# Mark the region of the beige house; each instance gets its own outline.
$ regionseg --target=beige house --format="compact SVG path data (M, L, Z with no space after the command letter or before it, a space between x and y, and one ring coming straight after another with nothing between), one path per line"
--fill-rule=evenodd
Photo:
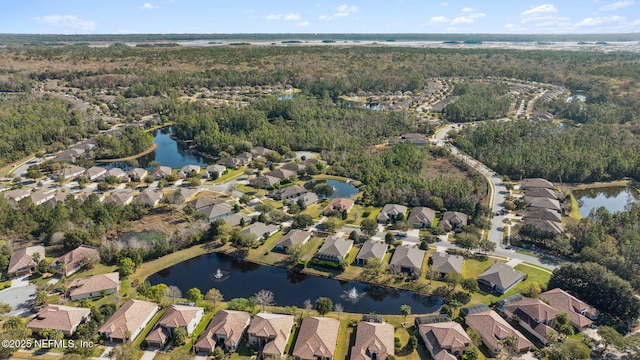
M119 292L120 287L119 276L119 272L112 272L114 273L103 274L72 280L67 283L68 295L72 301L103 296Z
M112 341L134 340L159 310L159 306L152 302L137 300L129 300L108 319L98 330L99 334L107 337Z
M34 269L38 265L34 258L38 258L41 260L45 258L45 250L44 246L38 245L14 250L10 258L7 274L10 276L17 276L31 274Z
M446 321L442 322L437 322L426 324L419 324L418 331L424 342L427 349L434 360L457 360L459 355L461 357L467 347L471 345L472 341L459 323L451 321Z
M326 215L333 211L348 212L352 209L354 205L354 201L350 199L344 198L334 198L323 210L323 214Z
M491 353L495 355L501 351L502 347L501 341L511 336L515 337L517 341L516 348L519 353L528 351L533 345L528 339L517 330L512 327L508 322L493 310L486 311L467 315L465 319L466 324L473 329L479 334L481 339Z
M61 331L65 336L69 336L73 335L78 325L84 322L89 318L91 309L85 308L81 308L58 305L47 305L37 313L34 319L29 322L27 326L30 329L36 334L44 329L57 330Z
M237 349L240 343L242 336L249 325L251 319L249 313L242 311L220 310L213 318L204 332L200 336L194 346L195 352L203 352L210 353L214 351L215 346L220 346L225 350L233 350Z
M75 249L56 259L50 265L55 269L57 274L67 277L80 270L84 266L87 261L99 260L99 251L94 247L82 245Z
M302 322L292 355L297 360L333 360L336 347L339 328L340 324L338 320L329 318L307 316Z
M185 327L188 335L191 335L204 316L204 309L199 307L179 305L174 304L169 307L165 313L160 319L153 330L148 335L145 339L150 346L163 347L168 339L172 337L174 329L178 327Z
M394 329L393 325L384 322L380 323L368 322L363 321L358 323L355 343L351 350L351 360L385 360L390 355L394 355Z
M591 325L592 321L597 319L599 315L599 311L586 303L559 288L556 288L540 294L539 298L547 302L552 306L557 309L568 314L569 320L573 326L580 330L584 329Z
M289 339L294 322L294 317L290 315L263 313L258 313L252 320L248 330L248 344L253 347L261 350L262 356L270 358L283 358L286 345Z

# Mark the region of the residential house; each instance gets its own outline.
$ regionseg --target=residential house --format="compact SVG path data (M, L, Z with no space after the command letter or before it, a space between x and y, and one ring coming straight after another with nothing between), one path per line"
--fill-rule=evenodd
M157 206L160 202L164 195L162 192L151 189L148 189L144 191L134 199L134 203L142 205L146 207L153 207Z
M558 200L548 198L544 197L532 197L525 195L524 200L527 208L540 208L552 210L559 212L562 210L561 206Z
M307 167L306 163L301 162L299 163L290 163L283 165L280 169L292 171L297 173L301 173L305 171Z
M533 188L541 188L554 189L555 187L552 183L545 179L539 178L526 178L528 179L524 179L520 182L522 188L529 190Z
M133 195L131 191L125 191L123 192L117 192L111 193L108 197L105 202L107 203L111 203L112 202L122 206L129 204L133 201Z
M294 349L292 353L295 360L333 360L336 348L339 328L340 324L338 320L330 318L306 316L303 320L299 330Z
M406 206L395 204L386 204L380 213L376 218L379 223L390 223L388 222L394 223L399 216L404 217L408 210Z
M321 260L325 260L334 262L339 263L346 259L347 256L353 245L353 240L346 240L340 237L334 236L329 236L325 241L319 250L314 254L314 258Z
M285 235L281 239L275 247L276 250L282 251L286 251L289 246L301 244L305 244L311 237L311 232L298 229L292 229Z
M327 215L333 211L337 211L341 213L348 212L352 209L354 205L354 201L350 199L346 198L334 198L323 210L323 215Z
M3 196L7 199L17 202L25 198L30 197L31 193L30 191L22 189L13 189L15 190L10 190L3 193Z
M186 165L182 167L178 174L180 178L186 178L193 174L197 174L200 172L201 168L200 166L189 164L191 165Z
M242 165L246 165L250 164L253 160L253 154L252 154L248 152L243 152L237 155L236 154L236 159L238 159Z
M262 356L269 358L280 358L284 356L285 348L288 342L294 322L294 316L290 315L263 313L257 313L251 322L248 331L248 345L261 350Z
M459 212L451 211L447 211L443 214L442 225L446 231L450 231L455 230L468 224L468 218L466 214Z
M85 151L81 149L75 149L71 148L60 152L54 157L54 161L61 162L66 162L73 163L80 157L84 155Z
M97 248L86 245L82 245L70 251L54 260L51 264L52 268L55 269L57 274L67 277L73 274L82 268L86 264L89 262L95 262L99 261L99 252Z
M483 304L477 304L471 306L460 309L460 316L463 318L471 314L475 314L490 311L489 307Z
M526 297L520 293L516 293L516 294L511 295L501 299L495 302L495 310L501 313L504 313L504 307L520 301L525 299L528 297Z
M277 178L281 181L287 178L292 178L296 176L297 176L297 172L281 168L269 172L265 174L265 175Z
M217 199L211 196L202 196L198 198L189 202L188 204L192 206L197 210L199 210L219 204L225 203L225 201L220 199Z
M36 205L41 205L54 198L55 196L55 192L50 190L46 190L42 189L31 193L31 199L33 204Z
M217 163L223 165L227 168L232 169L236 169L242 165L239 159L237 159L233 157L227 157L219 159Z
M523 226L529 226L534 228L539 231L549 233L555 235L559 235L564 232L564 228L562 223L554 221L532 218L528 218L523 221Z
M164 178L169 175L171 175L172 171L171 167L167 166L157 166L152 169L150 174L155 180L159 180Z
M270 192L269 196L277 200L287 200L296 197L300 196L308 191L302 187L297 185L290 186L274 190Z
M539 197L552 199L557 200L561 200L561 195L556 191L552 189L546 188L530 188L525 191L525 195L532 197Z
M422 265L427 252L420 249L416 246L407 245L403 245L396 248L390 262L390 272L397 273L403 272L418 278L422 272Z
M449 273L458 273L462 274L463 264L464 259L462 256L458 255L449 254L445 252L435 252L431 257L431 264L434 269L439 272L442 278Z
M561 215L556 211L544 208L530 208L526 210L522 221L532 220L533 219L544 220L561 223Z
M9 265L7 269L7 274L10 276L18 276L30 274L38 264L37 259L41 260L45 259L45 250L44 246L39 245L23 248L15 249L10 258Z
M32 332L37 333L45 329L61 331L65 336L72 336L75 332L78 326L89 319L91 310L87 308L82 308L59 305L47 305L38 312L35 317L29 322L27 326Z
M369 259L376 258L382 260L384 257L388 249L388 246L384 241L368 240L362 244L362 246L355 259L355 263L359 265L365 265Z
M321 199L315 193L311 192L307 192L297 197L291 198L287 201L290 204L296 204L300 202L304 203L307 207L319 201Z
M76 198L75 194L69 193L65 193L61 192L56 194L54 194L56 195L45 203L49 205L49 206L54 207L55 207L57 203L62 203L63 205L66 201L68 196L70 196L75 199Z
M73 180L84 173L85 172L85 168L77 166L70 166L72 167L67 167L62 169L56 173L55 177L56 179Z
M434 360L456 360L461 357L465 350L472 345L472 341L460 324L449 320L450 321L426 323L418 325L418 332L423 340L426 347Z
M204 352L209 353L213 352L215 346L219 346L228 351L237 349L244 333L250 323L251 318L249 312L228 310L220 310L215 315L207 327L198 339L194 346L195 352Z
M152 302L137 300L129 300L116 311L98 330L99 335L108 337L110 341L119 341L121 342L126 340L130 341L134 340L137 336L146 326L153 317L159 310L159 306Z
M127 173L131 181L136 182L141 182L148 175L148 171L146 169L138 168L134 168Z
M119 272L112 272L114 273L101 274L72 280L67 283L67 296L73 301L90 298L100 297L111 294L118 293L120 289Z
M549 334L556 331L553 328L556 316L561 312L539 299L525 298L523 300L504 306L504 313L507 318L515 318L519 319L519 324L532 335L536 337L540 342L546 345Z
M430 208L426 207L414 207L411 212L408 218L408 222L415 228L417 229L431 227L435 221L436 215L436 211Z
M427 145L430 143L427 139L426 135L417 133L408 133L410 134L405 134L401 135L400 140L402 142L410 142L414 144L414 145L421 146Z
M502 295L518 283L526 278L526 274L523 273L514 269L508 265L500 262L497 262L484 272L478 277L478 282L481 287L485 287L489 291L496 292Z
M537 112L532 115L528 120L533 122L544 121L552 121L555 117L554 115L548 112L544 111L540 112Z
M197 211L205 215L209 220L211 222L234 214L234 208L231 204L224 202L218 203L210 206L198 209Z
M122 169L115 167L110 169L107 172L107 176L113 176L121 180L127 176L127 173L122 170Z
M223 218L224 222L232 226L238 226L243 227L246 225L251 223L252 219L251 217L242 213L235 213L231 215Z
M85 171L85 175L89 180L94 181L103 179L107 174L107 169L103 167L93 166Z
M257 156L265 156L269 153L274 151L273 150L260 146L256 146L252 148L251 153Z
M262 188L266 189L272 187L280 182L281 179L273 176L267 175L262 175L257 177L250 180L249 183L252 186L256 188Z
M556 288L540 294L539 298L547 302L552 306L557 309L568 314L569 320L573 326L580 330L587 328L592 322L598 318L599 314L598 310L563 290L559 288Z
M260 222L255 222L240 232L245 233L250 233L256 236L258 240L265 240L269 237L273 235L281 229L278 225L268 225L264 223Z
M206 168L203 175L208 178L212 178L216 173L215 178L218 178L224 174L227 168L223 165L217 164L210 166Z
M173 337L173 331L178 327L186 327L187 335L191 335L204 316L204 308L181 305L172 304L174 305L169 306L166 311L157 323L154 329L149 333L145 339L149 346L155 346L161 348L165 345L167 340Z
M360 321L357 326L355 343L351 350L351 360L385 360L389 356L394 354L394 326L385 322L374 322Z
M490 310L483 312L468 314L465 318L465 322L468 326L476 331L479 335L481 339L492 355L497 355L503 347L502 340L512 337L516 337L516 342L515 349L520 353L526 352L533 347L533 344L523 335L517 330L512 327L507 321L494 311Z

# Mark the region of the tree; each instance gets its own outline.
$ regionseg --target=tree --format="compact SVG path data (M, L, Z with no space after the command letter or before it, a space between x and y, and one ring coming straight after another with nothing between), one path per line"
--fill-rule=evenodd
M41 274L50 273L52 270L50 263L45 259L43 259L38 262L37 272Z
M332 300L329 298L325 297L321 297L316 300L315 305L316 303L316 309L321 316L325 315L332 310L333 306Z
M494 242L487 240L483 240L479 242L478 247L479 248L481 252L485 253L494 252L496 248L496 244Z
M275 305L274 294L272 291L262 289L255 294L255 303L261 306L261 311L264 312L265 305L266 306L271 306Z
M138 285L138 286L136 289L137 293L141 295L146 299L149 295L151 287L149 281L145 280L145 281Z
M62 340L64 337L64 335L62 331L58 330L52 330L50 333L48 338L54 340Z
M603 347L602 353L606 352L607 349L610 345L623 352L627 345L625 338L617 331L613 328L609 326L604 325L599 327L597 331L602 339L605 346Z
M303 244L293 244L295 245L288 246L285 252L289 257L289 262L293 264L296 264L301 259L304 254L304 251Z
M161 283L151 287L149 290L148 297L152 300L156 302L160 302L162 300L162 296L166 293L168 292L168 286L165 284Z
M409 305L405 304L402 304L400 308L401 315L403 315L403 327L406 322L406 317L411 314L411 308Z
M213 302L214 307L216 306L217 302L221 302L225 300L222 294L219 290L215 288L210 288L205 295L205 299Z
M535 282L529 282L522 291L522 294L527 297L532 298L537 298L538 296L541 292L541 288L539 284Z
M310 215L306 214L299 214L295 216L292 224L292 228L297 229L304 229L309 227L313 225L314 223L313 219Z
M0 315L8 313L12 310L12 307L9 305L5 303L0 303Z
M572 325L570 324L568 316L566 312L562 312L562 313L557 314L555 320L554 329L559 333L568 336L570 336L574 334L574 329Z
M362 274L365 279L375 279L381 276L385 271L386 267L386 263L382 259L376 258L371 258L366 260L365 266Z
M429 285L431 285L433 280L436 280L440 278L441 274L432 264L430 267L429 265L427 272L427 276L430 281L429 280Z
M476 279L472 278L466 278L461 281L461 285L464 290L470 293L477 292L479 291L479 287Z
M465 232L461 232L456 234L454 238L454 244L455 244L469 251L469 250L477 248L479 243L479 237L477 234Z
M572 338L568 338L563 342L554 344L550 349L549 360L582 360L591 359L591 351L589 347L581 341L577 339Z
M334 233L343 226L343 222L339 219L335 217L329 217L326 221L322 223L323 228L328 232L332 234Z
M361 231L365 234L370 237L375 235L377 233L378 227L376 220L367 218L368 219L363 219L360 226Z
M387 232L385 235L385 243L390 244L391 244L395 241L395 237L394 236L391 232Z
M170 297L172 299L172 303L175 303L175 299L177 298L181 298L182 297L182 293L180 289L176 286L170 285L166 290L166 296Z
M173 335L174 341L176 345L181 346L185 344L187 336L188 336L186 327L182 326L177 326L173 331Z
M338 315L338 321L340 318L341 314L344 310L343 306L339 303L336 303L334 306L334 310Z
M357 231L358 230L352 230L349 235L349 239L354 241L354 243L359 243L359 235Z
M186 299L192 302L197 302L202 300L203 296L200 290L199 289L194 287L194 288L189 289L186 294Z
M88 245L92 245L91 237L87 232L81 229L76 228L72 228L65 231L65 234L63 240L63 244L65 248L70 250L74 249L83 244Z
M17 330L23 328L24 328L25 325L21 317L15 316L10 316L3 324L3 329L8 330Z
M507 337L502 339L498 341L498 343L501 347L501 353L509 359L512 359L514 355L518 353L518 341L517 337L513 336L509 336Z
M44 305L48 304L49 300L49 297L47 291L41 290L39 291L37 291L35 297L35 302L40 305Z
M138 347L133 344L133 342L127 341L113 348L111 352L111 358L117 360L129 360L136 359L140 357L140 351Z
M127 277L135 272L135 270L136 266L134 262L131 258L125 257L120 260L118 269L121 276L126 278Z
M455 317L457 316L457 309L463 305L461 302L454 298L455 299L450 300L449 303L450 308L451 306L452 312L452 316Z
M225 356L224 350L219 346L216 346L213 352L212 353L212 358L215 360L222 360Z
M306 299L304 302L304 306L307 311L307 316L309 316L310 311L313 307L313 305L310 299Z
M231 236L232 236L232 240L237 247L241 249L248 249L256 247L260 244L256 235L251 233L245 232L234 231Z
M452 291L455 291L457 285L458 285L462 282L463 278L461 274L456 272L451 272L444 275L444 281L449 283L452 287Z

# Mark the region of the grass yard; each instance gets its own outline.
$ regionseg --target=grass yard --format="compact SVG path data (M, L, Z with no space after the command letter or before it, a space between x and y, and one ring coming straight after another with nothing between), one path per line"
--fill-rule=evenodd
M320 219L322 215L322 211L326 205L323 200L323 202L312 204L307 207L302 213L309 215L314 219Z
M349 224L351 224L359 226L362 220L366 218L372 218L374 219L381 210L381 208L372 206L364 207L361 205L354 205L350 212L346 222ZM369 215L365 218L362 214L369 211Z
M213 181L214 184L218 184L226 182L230 180L243 174L244 174L244 172L247 168L243 166L239 168L234 170L235 169L227 169L227 173L221 176L217 179Z
M488 260L482 261L471 259L465 259L463 266L463 274L462 272L464 278L477 278L481 274L492 266L496 261L496 260L490 258L486 259Z

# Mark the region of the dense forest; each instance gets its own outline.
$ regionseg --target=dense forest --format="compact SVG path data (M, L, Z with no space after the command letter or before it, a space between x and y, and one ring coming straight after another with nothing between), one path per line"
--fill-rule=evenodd
M99 135L95 138L97 147L96 146L95 157L98 159L112 159L126 157L132 155L138 154L150 148L153 144L153 136L152 134L134 126L128 126L123 129L121 134L116 136L108 135Z
M506 116L510 108L512 102L512 98L505 96L509 88L504 84L493 82L491 83L464 83L456 84L453 95L459 96L457 101L446 106L444 110L444 115L447 120L453 122L462 122L483 120L494 119Z

